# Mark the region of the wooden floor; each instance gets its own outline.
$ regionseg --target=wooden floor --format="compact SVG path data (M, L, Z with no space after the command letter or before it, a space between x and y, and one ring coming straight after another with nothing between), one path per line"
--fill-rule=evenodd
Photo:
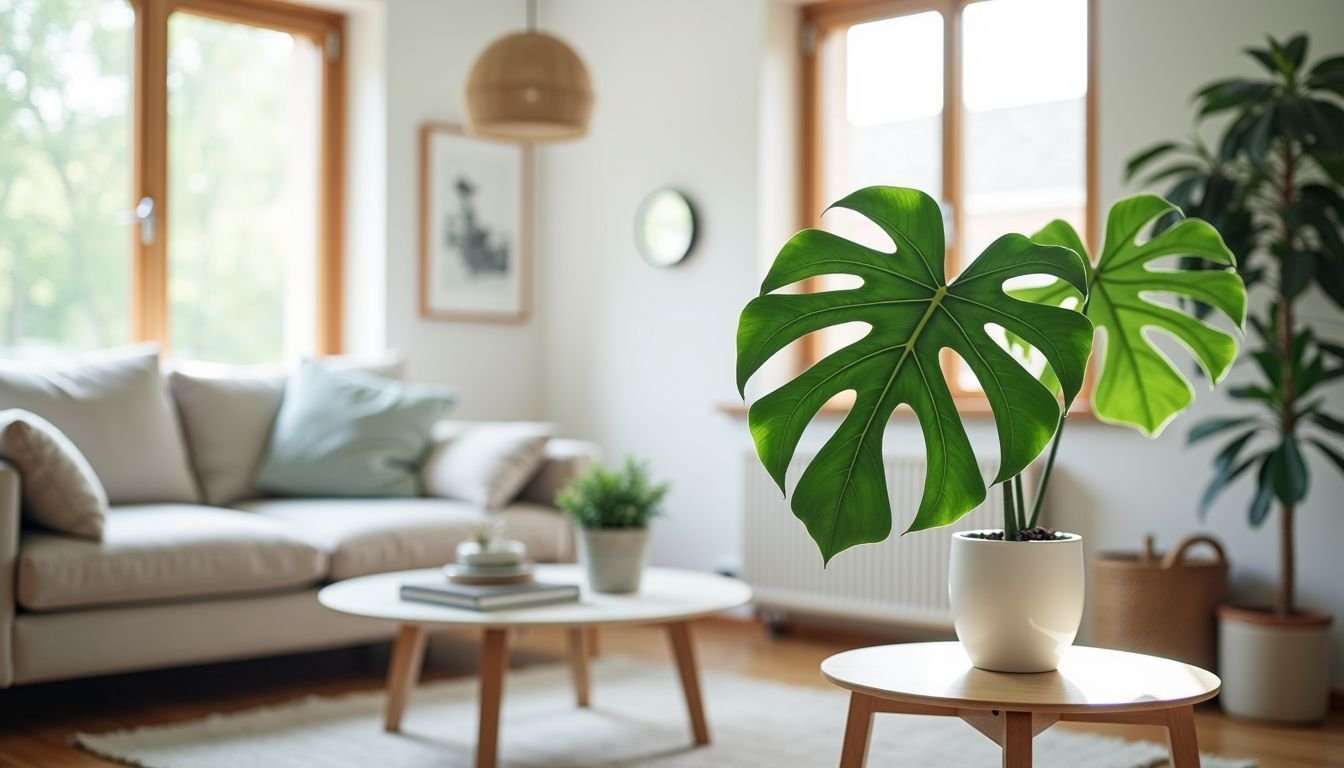
M0 766L17 768L113 765L70 747L70 736L77 731L100 731L146 724L166 723L286 701L307 695L382 689L388 648L382 646L32 686L0 691ZM732 672L791 684L825 686L818 673L818 663L833 652L862 643L831 638L788 637L772 639L755 624L717 619L696 624L696 639L703 673ZM1344 713L1335 712L1323 728L1285 728L1229 721L1213 707L1199 710L1196 721L1202 750L1257 760L1260 768L1311 768L1321 766L1344 766ZM475 638L470 633L434 640L424 679L439 679L472 674L476 661ZM669 658L664 632L646 628L613 628L601 634L601 653L656 660ZM553 662L563 657L565 637L561 632L533 630L515 640L511 661L514 667ZM1065 724L1055 727L1103 732L1134 738L1162 740L1161 731L1150 727ZM836 733L837 756L842 734Z

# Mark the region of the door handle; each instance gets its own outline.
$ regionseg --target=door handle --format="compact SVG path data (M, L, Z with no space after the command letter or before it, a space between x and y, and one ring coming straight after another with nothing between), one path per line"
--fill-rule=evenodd
M155 202L152 197L146 196L139 201L134 210L134 217L140 227L140 241L143 246L149 246L155 244L157 232L157 215Z

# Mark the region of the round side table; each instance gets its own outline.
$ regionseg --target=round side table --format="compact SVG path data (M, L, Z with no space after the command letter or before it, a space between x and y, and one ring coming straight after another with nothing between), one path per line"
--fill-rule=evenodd
M1004 768L1028 768L1032 762L1032 738L1059 721L1161 725L1168 729L1173 768L1199 768L1199 757L1192 705L1216 696L1221 684L1217 675L1177 661L1127 652L1079 646L1070 649L1057 671L1032 674L1001 673L974 668L957 642L892 645L857 649L830 656L820 667L827 680L852 692L840 768L859 768L865 764L874 713L957 716L1002 747Z

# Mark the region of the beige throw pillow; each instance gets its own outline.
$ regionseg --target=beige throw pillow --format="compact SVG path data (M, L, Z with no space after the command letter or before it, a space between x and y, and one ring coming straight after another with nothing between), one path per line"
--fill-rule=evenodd
M281 405L288 373L285 367L276 365L234 366L189 361L176 363L169 375L169 384L180 415L192 463L206 502L213 505L225 505L266 495L256 488L254 478L266 450L269 437ZM402 358L396 351L375 356L347 355L322 358L317 362L331 370L364 372L393 379L401 378Z
M159 366L158 348L149 344L86 355L72 362L56 364L0 363L0 404L41 415L77 445L103 485L111 504L170 502L195 503L199 498L177 417Z
M444 421L435 426L435 448L421 467L422 484L426 495L468 501L490 511L500 510L514 499L543 464L547 443L554 431L553 424L526 422L478 422Z
M13 464L20 472L24 516L33 523L61 533L101 541L108 502L103 486L83 455L73 443L53 425L35 414L19 409L0 411L0 456Z

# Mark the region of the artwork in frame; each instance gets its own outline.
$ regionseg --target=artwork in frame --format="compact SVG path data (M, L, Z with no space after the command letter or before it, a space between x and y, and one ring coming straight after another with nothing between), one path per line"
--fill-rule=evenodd
M530 299L531 217L531 152L529 147L471 136L459 125L429 122L421 126L420 253L420 314L429 319L489 322L522 322L528 316Z

